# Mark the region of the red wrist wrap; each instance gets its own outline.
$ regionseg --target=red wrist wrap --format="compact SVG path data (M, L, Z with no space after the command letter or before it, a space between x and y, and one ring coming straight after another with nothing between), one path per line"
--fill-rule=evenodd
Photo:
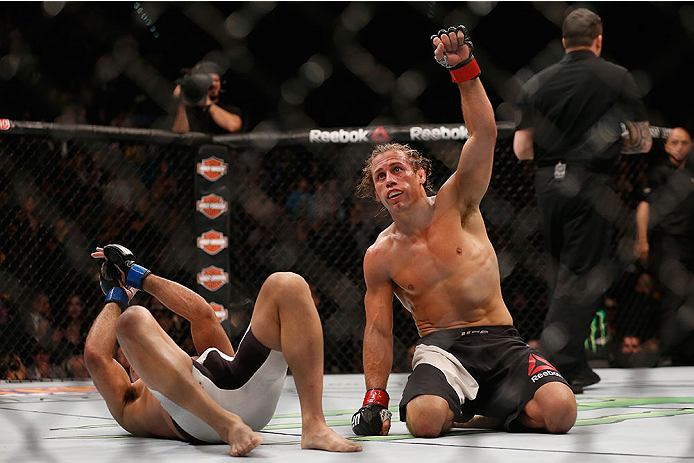
M388 408L389 400L389 395L384 389L375 388L367 391L364 401L362 406L366 405L370 403L375 403L383 406Z
M453 82L460 83L468 81L480 75L481 71L474 57L469 63L462 67L454 70L450 70Z

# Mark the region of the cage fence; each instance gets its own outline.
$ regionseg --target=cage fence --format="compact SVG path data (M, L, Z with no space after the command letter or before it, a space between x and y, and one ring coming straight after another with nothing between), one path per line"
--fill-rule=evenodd
M88 255L95 247L115 242L131 248L139 263L206 296L207 301L223 300L214 306L235 347L246 329L257 292L267 276L278 271L296 271L308 281L323 325L326 373L361 372L361 348L364 324L362 255L391 219L375 200L356 198L354 191L361 175L362 164L375 142L393 139L410 143L433 161L433 182L436 190L454 171L466 133L463 126L388 126L210 137L172 134L150 130L101 128L88 126L10 122L0 142L0 291L2 306L2 374L7 379L87 377L82 357L85 337L104 300L98 284L99 264ZM481 206L490 240L497 251L503 297L523 338L530 340L538 338L546 311L547 291L544 276L546 263L534 193L532 164L519 163L512 152L512 124L500 123L491 183ZM639 270L631 256L636 200L635 189L649 163L648 156L624 156L614 172L615 191L622 203L615 222L614 257L618 269L610 286L602 318L598 319L589 348L604 356L606 338L625 333L654 334L654 306L638 289ZM410 315L395 299L394 312L394 371L408 371L411 351L418 335ZM134 302L148 307L168 334L189 354L195 354L187 322L164 308L158 300L139 292ZM223 189L227 204L211 213L225 220L212 227L206 213L204 174L215 179L209 183ZM209 257L228 264L224 279L202 273ZM654 127L659 140L668 130ZM439 130L438 139L421 135Z

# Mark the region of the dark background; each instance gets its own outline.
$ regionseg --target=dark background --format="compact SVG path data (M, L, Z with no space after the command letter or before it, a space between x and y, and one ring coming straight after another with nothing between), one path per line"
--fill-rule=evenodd
M652 125L694 127L688 63L694 62L694 7L691 3L659 2L370 2L169 2L144 3L124 2L67 2L60 9L61 2L3 2L0 6L0 118L144 127L171 128L174 80L209 53L228 61L225 99L243 109L247 130L285 130L313 127L365 126L375 124L439 123L461 121L458 97L445 71L433 61L428 37L442 27L462 23L470 28L484 83L499 120L513 120L515 116L510 104L520 83L561 57L561 22L568 10L581 5L595 10L604 21L604 58L629 68L640 86ZM312 82L306 78L307 61L319 62L325 76Z

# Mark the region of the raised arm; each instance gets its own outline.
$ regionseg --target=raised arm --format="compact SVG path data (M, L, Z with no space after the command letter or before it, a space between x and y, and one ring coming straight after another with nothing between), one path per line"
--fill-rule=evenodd
M112 357L116 341L116 324L122 311L135 291L120 288L117 280L110 280L102 270L100 278L102 289L106 295L104 307L96 318L86 339L84 356L86 365L95 386L104 399L110 412L119 425L132 434L144 436L154 435L172 438L176 437L165 421L161 407L149 392L142 381L132 382L124 367Z
M473 47L464 25L458 27L440 31L437 35L432 37L432 44L436 47L434 54L437 61L450 70L454 82L456 82L460 93L463 116L468 132L468 139L463 146L457 169L452 178L457 191L457 201L461 206L478 205L488 187L491 176L493 156L497 133L493 109L479 78L480 71L472 53Z
M189 122L187 117L186 108L184 104L180 101L181 93L181 86L179 83L175 88L173 94L174 99L177 101L176 106L176 114L173 125L172 130L173 132L182 133L186 133L190 131L190 127Z
M155 297L169 309L190 322L192 339L198 353L204 352L207 348L214 347L228 355L233 356L234 352L230 341L220 324L212 307L199 295L188 288L170 280L151 274L142 283L142 289Z
M208 96L208 105L206 109L216 124L231 133L238 132L242 127L242 120L240 116L229 112L220 106L210 101Z
M95 252L90 255L95 258L104 258L114 263L121 274L115 277L120 279L121 286L128 286L143 290L155 297L169 309L190 322L192 339L197 351L201 353L210 347L215 347L228 355L233 356L234 352L229 339L217 319L213 309L202 297L190 289L179 284L153 274L147 269L135 263L135 257L130 250L120 245L110 244L102 248L96 248Z
M116 322L121 313L120 307L114 301L105 305L95 320L86 339L84 355L86 366L97 390L101 393L112 415L123 428L134 434L139 434L138 430L132 429L124 422L124 407L141 394L131 382L129 375L121 365L113 357L113 352L116 342L116 334L115 330Z
M181 133L185 133L190 132L190 127L184 103L177 103L177 110L174 122L172 129L173 132Z

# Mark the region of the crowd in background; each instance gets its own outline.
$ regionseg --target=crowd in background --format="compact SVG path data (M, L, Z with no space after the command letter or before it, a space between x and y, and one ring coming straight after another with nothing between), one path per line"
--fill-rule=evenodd
M83 273L70 243L79 234L89 246L80 250L86 257L91 247L112 242L134 244L140 261L194 288L193 261L177 248L181 233L193 219L190 156L147 145L97 142L59 142L12 136L4 151L13 164L1 174L0 205L3 232L0 248L0 271L10 284L0 300L0 375L11 380L87 376L82 356L84 340L101 302L96 263ZM311 259L320 259L331 271L345 276L359 294L363 294L362 256L382 228L382 215L374 214L372 205L353 198L350 182L338 176L330 156L294 146L262 152L251 150L233 154L243 179L257 186L294 230L280 234L267 228L239 203L232 205L232 260L238 267L230 279L246 298L253 299L263 278L277 270L275 261L289 239L303 245ZM615 247L615 257L623 262L621 276L612 287L587 345L590 354L621 366L646 364L653 366L669 361L658 356L659 290L657 280L623 250L634 244L634 210L640 198L638 192L650 165L664 161L661 140L647 157L627 158L616 178L623 205ZM497 153L498 162L482 211L488 218L488 233L499 255L503 292L519 329L526 339L537 338L546 308L546 290L537 266L541 244L538 228L518 238L499 217L522 217L532 201L532 169L514 162L508 146ZM321 282L309 280L324 328L326 372L356 372L361 370L362 313L346 311ZM418 338L409 313L396 303L395 316L395 371L408 371L408 350ZM192 355L187 323L143 294L137 302L152 309L163 328ZM30 193L23 196L16 188L21 180L31 182ZM437 165L439 178L446 178L445 166ZM168 260L179 254L185 256L172 266ZM246 319L237 315L234 322L242 327ZM528 258L528 249L535 249L536 259Z

